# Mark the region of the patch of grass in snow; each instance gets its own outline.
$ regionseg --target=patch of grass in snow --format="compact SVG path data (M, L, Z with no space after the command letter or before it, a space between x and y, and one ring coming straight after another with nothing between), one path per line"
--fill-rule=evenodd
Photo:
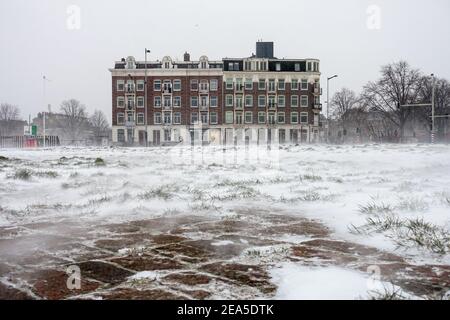
M234 180L226 179L216 184L213 186L218 187L244 187L250 185L259 185L263 183L263 181L259 179L238 180Z
M9 178L18 179L27 181L31 179L32 175L32 174L31 170L27 169L19 169L15 171L15 173L11 176L9 176Z
M300 181L302 181L307 180L305 181L315 182L322 181L323 179L322 177L314 174L307 174L303 175L300 175L299 177Z
M58 173L54 171L37 171L39 172L35 172L32 174L39 177L50 178L56 178L58 177Z
M359 212L366 214L371 214L388 213L393 212L394 208L390 205L382 202L380 203L376 203L373 199L372 201L364 205L359 205Z
M4 156L1 156L0 154L0 161L9 161L9 158L8 158Z
M340 177L329 177L328 179L329 181L341 184L345 181Z
M353 224L349 226L349 232L356 234L369 234L373 232L379 233L383 233L400 247L406 248L415 247L419 247L424 248L434 253L445 254L450 251L450 233L445 229L429 222L424 221L423 218L415 218L401 219L393 214L384 214L367 217L364 225L358 227Z
M88 205L97 205L111 201L112 199L111 197L105 194L97 198L91 199L88 201Z
M106 165L105 161L101 158L96 158L94 162L95 165L98 166L104 166Z
M157 198L159 199L168 200L173 198L177 195L174 193L178 192L179 188L176 186L172 184L165 184L167 185L162 185L144 192L138 195L138 199L139 198L143 200L148 200Z
M383 286L383 289L377 290L372 290L368 292L369 298L371 300L407 300L407 297L403 295L403 292L401 288L392 286L390 287Z
M403 211L415 211L413 212L422 211L426 211L429 207L429 206L427 202L420 198L409 197L407 198L400 199L399 203L397 204L396 208Z

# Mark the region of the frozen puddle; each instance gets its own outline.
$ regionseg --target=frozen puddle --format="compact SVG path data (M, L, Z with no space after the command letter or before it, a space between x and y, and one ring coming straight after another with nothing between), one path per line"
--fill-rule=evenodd
M367 299L386 292L396 292L406 298L417 298L417 297L404 293L400 288L389 283L383 282L374 278L365 273L332 266L328 267L312 267L291 263L285 263L280 266L269 271L273 281L278 287L275 297L276 299L295 300L344 300Z

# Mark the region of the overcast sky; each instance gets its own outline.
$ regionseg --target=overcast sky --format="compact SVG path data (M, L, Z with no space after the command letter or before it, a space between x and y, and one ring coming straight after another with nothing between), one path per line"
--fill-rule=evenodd
M42 110L49 103L55 111L63 99L76 98L86 105L91 113L96 109L102 109L110 118L111 112L111 82L109 69L117 59L131 55L142 61L145 47L152 49L150 59L155 60L167 55L180 59L185 51L190 52L193 60L204 54L211 59L248 56L255 51L255 42L259 39L275 42L275 56L282 58L317 58L321 60L322 79L324 88L326 75L339 74L330 87L330 92L345 86L359 92L366 82L377 78L381 65L403 59L425 72L450 79L450 0L386 0L382 1L350 0L299 0L255 1L233 0L220 1L208 0L179 0L161 1L139 0L68 0L0 0L0 102L7 102L20 106L24 119ZM80 8L80 24L78 29L76 16L67 11L72 4ZM47 85L46 104L43 98L43 74L51 80ZM379 9L381 19L376 18Z

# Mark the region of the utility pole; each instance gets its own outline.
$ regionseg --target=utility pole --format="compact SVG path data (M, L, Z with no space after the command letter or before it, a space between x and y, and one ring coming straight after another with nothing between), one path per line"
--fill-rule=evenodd
M431 103L432 107L432 114L431 116L432 120L431 141L432 145L434 143L435 135L435 88L436 80L433 73L432 75L431 73L432 81L432 99Z
M147 53L150 53L150 49L149 51L146 47L145 50L145 78L144 82L145 88L144 86L144 91L145 99L144 97L145 119L145 144L147 148L148 146L148 114L147 91Z
M46 78L45 74L43 77L43 96L44 102L43 121L43 146L45 149L46 145L46 121L45 121L46 116L45 107L46 109L45 103L46 105L46 83L47 81L50 82L50 80Z
M329 100L329 81L334 78L338 77L338 75L333 75L332 77L328 77L327 80L327 105L326 122L326 142L329 143L329 109L330 105Z

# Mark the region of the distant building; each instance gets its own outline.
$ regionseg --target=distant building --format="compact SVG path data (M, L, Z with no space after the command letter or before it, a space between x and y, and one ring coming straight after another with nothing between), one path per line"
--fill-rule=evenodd
M189 54L185 52L183 61L175 61L166 56L162 60L146 62L136 61L132 56L117 62L111 71L112 79L112 138L115 143L145 145L147 136L150 144L156 145L165 144L201 142L202 143L223 144L250 142L256 143L287 142L317 142L319 138L321 102L319 59L279 59L274 57L273 42L257 42L256 55L244 58L227 58L217 61L210 60L205 55L192 62ZM147 73L147 84L145 84L145 69ZM147 119L145 115L145 105L147 105Z
M24 128L27 124L27 122L22 120L0 120L0 136L4 137L17 136L22 136L24 133Z

